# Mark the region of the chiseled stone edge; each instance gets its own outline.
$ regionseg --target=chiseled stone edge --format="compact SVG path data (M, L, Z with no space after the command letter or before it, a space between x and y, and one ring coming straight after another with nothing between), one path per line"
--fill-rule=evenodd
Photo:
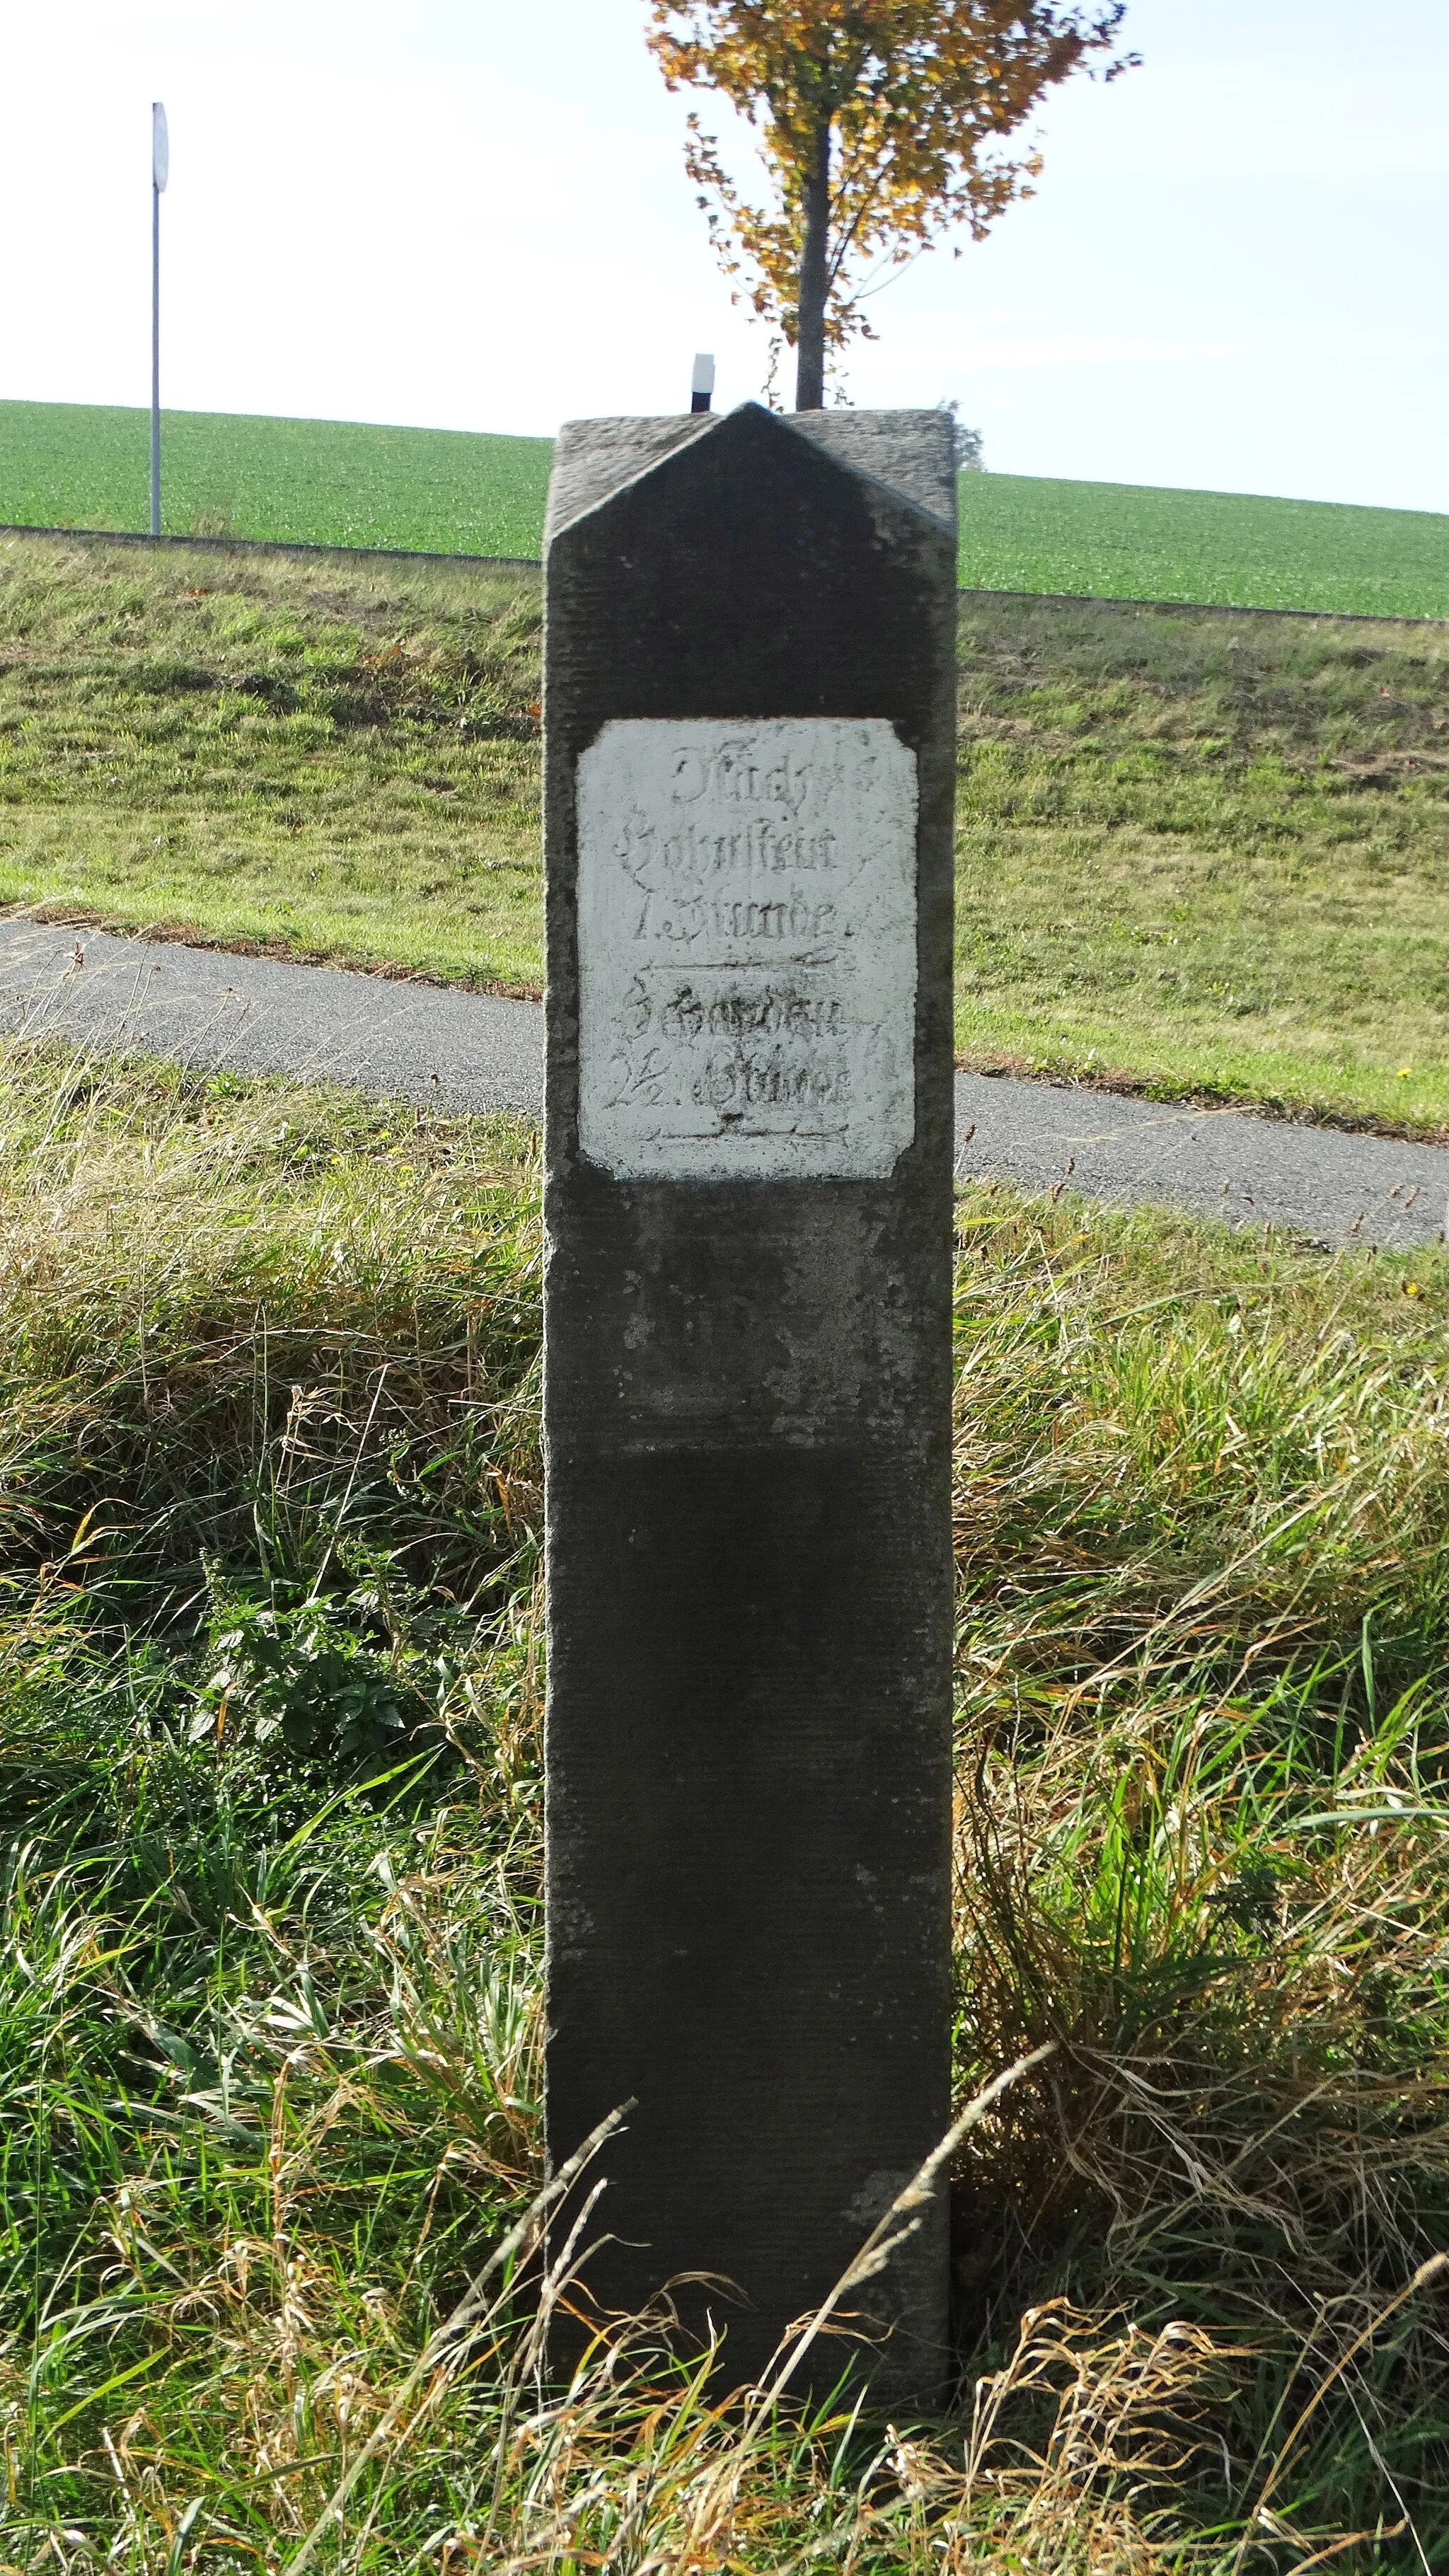
M957 489L949 418L933 410L841 411L767 415L784 432L805 437L847 471L889 493L893 501L954 532L957 524ZM731 413L705 415L621 416L566 422L558 432L543 541L545 554L554 538L628 485L641 480L682 447L715 433L726 419L763 406L747 402Z

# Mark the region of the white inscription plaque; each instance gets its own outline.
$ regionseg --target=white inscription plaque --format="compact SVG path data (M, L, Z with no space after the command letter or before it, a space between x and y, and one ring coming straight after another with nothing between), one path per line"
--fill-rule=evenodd
M866 1178L887 1176L914 1135L917 762L886 719L784 719L756 723L612 721L578 761L580 1041L580 1147L618 1178Z

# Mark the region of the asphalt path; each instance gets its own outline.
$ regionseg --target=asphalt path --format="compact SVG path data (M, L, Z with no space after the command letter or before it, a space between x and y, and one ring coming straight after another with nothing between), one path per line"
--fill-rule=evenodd
M500 1107L536 1119L542 1096L542 1014L538 1006L405 981L13 920L0 922L0 1031L61 1034L90 1050L146 1049L199 1067L330 1079L383 1095L469 1112ZM1083 1089L961 1073L956 1076L957 1170L962 1177L997 1178L1030 1192L1063 1187L1109 1203L1164 1202L1230 1221L1299 1231L1325 1244L1351 1240L1403 1247L1442 1241L1449 1216L1449 1149L1367 1137L1227 1111L1154 1103Z

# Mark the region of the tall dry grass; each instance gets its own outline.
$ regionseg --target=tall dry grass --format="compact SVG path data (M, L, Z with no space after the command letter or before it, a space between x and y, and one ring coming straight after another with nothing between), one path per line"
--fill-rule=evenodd
M953 2173L960 2397L931 2423L880 2425L848 2387L831 2406L732 2405L643 2318L559 2390L538 2362L539 2010L538 1235L529 1137L328 1096L15 1051L5 1067L0 1205L0 1786L8 1842L0 1971L0 2384L9 2564L166 2571L295 2560L331 2568L1037 2570L1436 2568L1449 2545L1449 2388L1440 2251L1448 2246L1443 1355L1449 1288L1443 1258L1322 1257L1157 1217L963 1198L959 1278L959 2078L963 2101L1018 2058L1052 2046L962 2137ZM515 2247L452 2331L469 2283L522 2222Z

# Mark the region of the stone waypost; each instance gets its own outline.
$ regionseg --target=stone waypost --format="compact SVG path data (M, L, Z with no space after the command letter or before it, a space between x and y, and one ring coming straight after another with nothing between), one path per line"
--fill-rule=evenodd
M548 1577L548 2144L557 2163L625 2096L639 2105L606 2152L587 2287L600 2308L631 2311L684 2271L735 2285L676 2294L687 2325L725 2324L730 2378L758 2375L789 2324L821 2299L949 2121L951 958L956 493L949 421L940 413L772 415L752 404L723 417L576 422L558 442L545 558L547 957L545 1417ZM847 2303L883 2329L880 2387L929 2400L945 2373L947 2278L944 2208L937 2207L883 2275Z

